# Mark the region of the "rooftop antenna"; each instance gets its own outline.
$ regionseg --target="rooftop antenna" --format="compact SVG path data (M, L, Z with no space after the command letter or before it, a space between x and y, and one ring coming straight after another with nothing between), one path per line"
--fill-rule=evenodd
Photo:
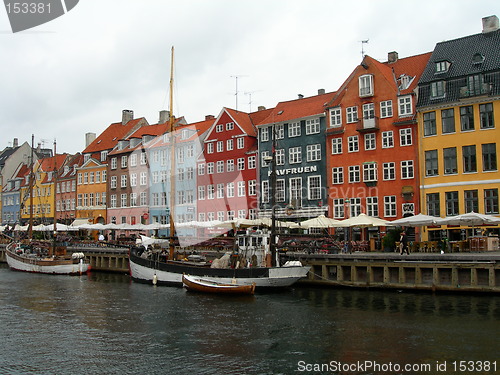
M232 75L231 78L235 78L235 86L236 84L235 94L236 108L234 109L238 110L238 78L243 77L248 77L245 75Z
M255 90L257 91L244 92L245 95L249 96L249 103L248 101L249 107L249 111L251 114L252 110L252 94L256 92L260 91L262 90Z
M364 44L368 44L369 40L370 39L365 39L367 40L363 40L359 42L362 44L361 52L362 56L363 59L365 55Z

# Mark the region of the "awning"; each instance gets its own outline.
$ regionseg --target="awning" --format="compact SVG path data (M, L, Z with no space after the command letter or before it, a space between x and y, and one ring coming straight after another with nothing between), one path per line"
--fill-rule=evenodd
M82 225L87 224L87 225L91 223L88 218L76 218L70 225L70 226L75 227Z

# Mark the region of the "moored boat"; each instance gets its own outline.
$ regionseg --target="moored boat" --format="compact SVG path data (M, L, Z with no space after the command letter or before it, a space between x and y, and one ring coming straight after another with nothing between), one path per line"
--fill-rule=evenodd
M132 247L129 254L129 263L131 276L134 281L161 285L182 286L182 274L206 278L210 280L222 283L232 283L235 278L238 285L251 285L255 283L257 288L281 288L290 286L300 279L306 277L311 266L303 266L300 261L288 261L280 266L279 258L273 267L270 261L271 255L269 251L269 232L248 230L237 234L235 241L235 250L227 253L219 259L215 259L212 263L204 261L178 260L169 260L161 249L161 240L151 240L143 236L142 246ZM168 241L163 240L166 246Z
M234 279L232 283L223 283L219 282L209 279L187 275L183 275L182 280L184 287L189 291L208 293L236 295L254 294L255 290L255 282L250 285L242 285L236 284L236 279Z
M91 269L89 263L85 262L83 253L73 253L71 257L64 254L58 255L51 255L45 254L44 248L40 248L30 245L24 245L19 242L12 242L6 246L5 254L7 262L10 268L17 271L48 274L71 275L81 275Z

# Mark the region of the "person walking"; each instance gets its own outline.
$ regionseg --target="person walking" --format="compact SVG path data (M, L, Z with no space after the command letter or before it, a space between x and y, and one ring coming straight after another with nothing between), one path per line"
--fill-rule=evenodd
M405 231L401 232L400 241L400 255L402 255L406 252L407 255L409 255L408 240L408 238L405 232L403 232Z

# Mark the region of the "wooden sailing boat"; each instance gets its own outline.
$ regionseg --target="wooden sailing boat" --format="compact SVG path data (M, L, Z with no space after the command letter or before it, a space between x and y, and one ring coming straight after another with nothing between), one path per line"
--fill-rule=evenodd
M260 231L255 233L246 233L236 240L234 255L240 260L232 267L212 267L209 263L174 260L175 240L174 212L175 208L175 180L173 176L175 169L174 130L174 118L172 110L173 96L173 46L172 53L170 87L170 151L171 159L170 170L171 174L170 199L170 222L169 255L167 261L163 260L159 252L145 251L146 244L142 247L132 247L129 254L130 275L134 281L158 284L183 286L182 278L183 274L200 277L213 283L224 284L231 284L234 279L238 285L254 285L260 288L264 287L273 288L290 286L298 280L306 276L311 267L303 266L300 261L286 262L281 268L276 260L276 253L274 244L275 236ZM253 254L249 254L248 258L243 257L242 247L248 248L249 243L256 244ZM272 253L272 264L266 264L265 260L270 258ZM273 219L273 231L275 226Z
M32 240L33 222L33 201L34 175L34 161L33 148L34 136L32 136L32 144L29 180L29 196L30 200L29 215L29 224L28 239L23 241L15 241L11 238L12 242L7 245L5 253L8 265L13 270L36 273L75 275L80 275L90 270L90 264L84 261L84 253L74 253L70 256L66 256L66 248L56 248L56 230L55 203L56 199L57 169L57 163L54 169L54 231L52 244L46 244L49 246L43 246L43 242L37 243ZM54 144L54 159L56 163L55 142Z
M188 275L183 275L182 280L184 286L188 291L192 291L206 293L210 293L230 295L249 295L254 294L255 290L255 283L248 285L241 285L237 284L235 279L235 283L223 283L199 277L195 277Z

